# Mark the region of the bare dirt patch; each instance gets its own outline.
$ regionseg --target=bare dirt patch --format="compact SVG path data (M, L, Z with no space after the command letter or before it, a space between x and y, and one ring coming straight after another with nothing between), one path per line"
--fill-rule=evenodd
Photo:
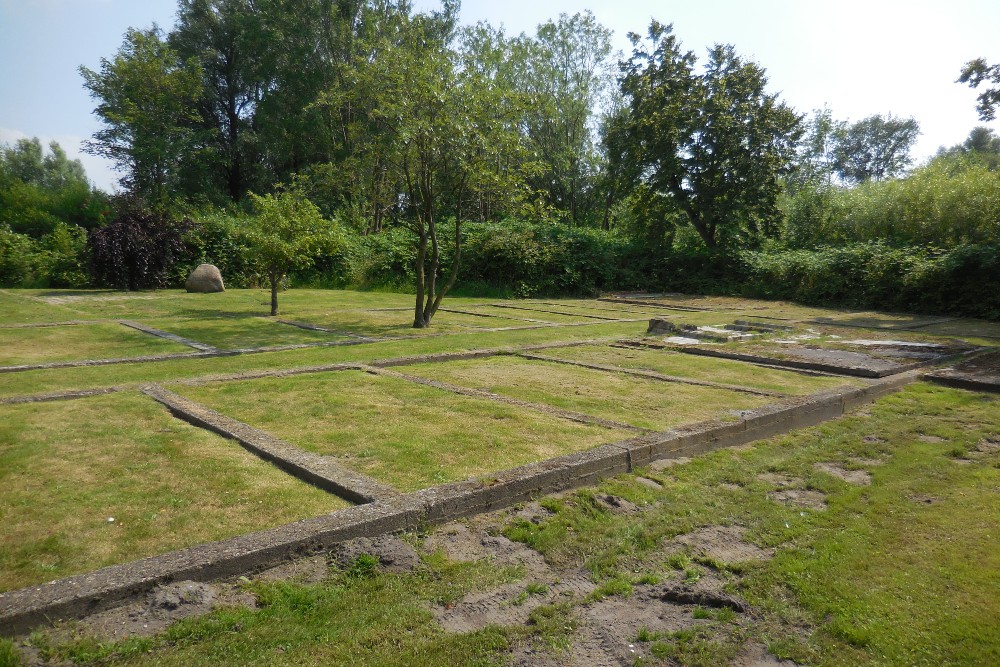
M676 457L678 458L664 459L652 462L649 466L651 470L660 471L679 465L683 465L689 463L692 459L688 457Z
M775 553L770 549L763 549L744 540L745 530L739 526L708 526L689 533L677 536L667 544L667 548L684 548L693 555L703 557L726 564L730 564L748 561L766 560L772 558Z
M130 637L155 635L165 630L175 622L185 618L206 614L216 608L227 606L241 606L256 607L256 597L244 591L239 582L212 584L190 581L182 581L158 587L139 599L128 605L92 615L81 621L77 621L58 626L49 632L50 638L56 641L66 641L80 637L92 637L106 641L119 641Z
M732 667L796 667L796 663L792 661L779 659L769 653L764 645L760 644L750 644L744 650L732 663Z
M918 435L918 438L921 442L934 444L946 442L944 438L938 436L921 434L922 435Z
M864 470L849 470L837 464L821 462L814 464L814 468L821 471L836 477L848 483L860 486L867 486L871 485L872 477L870 473Z
M409 572L419 565L420 559L414 548L397 536L393 535L385 535L374 538L358 538L346 541L336 546L331 552L332 561L344 569L348 569L363 556L371 556L378 559L380 567L389 572Z
M813 490L788 488L783 490L773 491L767 494L769 499L782 504L814 510L826 510L826 496L821 492Z

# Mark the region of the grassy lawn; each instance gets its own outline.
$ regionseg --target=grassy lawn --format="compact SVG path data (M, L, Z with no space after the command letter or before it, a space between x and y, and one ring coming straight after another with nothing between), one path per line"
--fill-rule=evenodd
M590 504L578 502L552 504L557 514L540 526L524 523L510 527L509 534L534 546L553 562L583 562L599 581L634 577L636 571L691 567L705 574L717 568L762 616L735 636L764 638L774 654L805 664L841 665L996 664L1000 657L1000 534L1000 456L975 451L986 438L1000 443L1000 412L996 398L920 384L877 403L870 411L735 451L720 451L661 473L645 472L665 485L658 493L626 476L604 484L597 492L616 494L638 503L657 502L654 508L631 520L595 512ZM731 565L678 559L662 547L672 536L710 525L745 526L750 542L777 550L773 560ZM793 487L825 493L827 508L822 511L781 504L769 499L778 475ZM701 652L686 654L683 664L715 664L732 649L723 642L707 641L698 646L674 646ZM871 486L854 486L816 467L818 463L870 471Z
M23 329L19 328L0 329L0 366L5 366L91 359L124 358L149 355L192 352L190 347L137 331L116 323L94 323L90 324Z
M461 564L427 551L416 571L384 574L362 560L318 583L246 583L259 608L227 608L174 625L165 635L106 646L89 639L56 645L36 635L44 654L85 664L228 665L504 665L512 649L537 640L538 659L514 664L559 664L581 638L587 615L601 598L637 606L658 583L714 582L749 605L750 613L701 608L687 612L700 622L682 631L646 628L626 640L643 649L636 665L714 665L731 663L752 643L802 665L1000 665L1000 398L919 383L841 420L667 467L644 470L541 502L547 512L528 519L512 509L487 533L530 545L559 575L588 577L598 591L540 607L527 623L460 634L446 633L434 615L470 594L513 582L525 587L521 601L543 589L529 569L482 561ZM121 393L62 402L0 406L0 592L341 509L347 503L298 481L226 440L182 422L135 389L150 381L404 491L475 477L630 437L636 433L577 423L551 414L358 371L313 373L284 378L220 381L218 375L559 342L539 355L801 395L865 381L815 376L662 350L613 348L602 341L643 336L646 322L621 323L581 317L666 318L679 323L718 325L755 318L820 319L823 338L806 343L846 350L843 340L884 338L946 342L952 335L983 343L1000 334L1000 324L969 320L923 325L933 318L814 308L733 298L666 296L658 301L713 310L685 312L581 299L514 301L449 297L444 307L497 317L441 312L428 330L412 330L411 295L294 289L280 295L281 319L396 340L230 356L5 373L0 397L123 385ZM225 349L347 340L347 335L306 330L269 320L266 290L234 290L215 295L157 292L0 290L0 365L187 352L191 349L106 320L122 317ZM764 397L508 356L395 367L401 372L655 430L733 414L771 401ZM718 529L767 556L753 560L708 555L682 537ZM781 346L763 339L755 343L718 345L717 349L781 351ZM485 328L531 326L525 319L578 326L491 332ZM0 638L0 667L16 663L11 642ZM19 328L15 325L101 319L73 326ZM496 307L499 302L538 310Z
M31 298L33 294L26 290L13 290L5 289L0 291L0 323L8 325L46 323L83 319L79 313L60 306L52 305Z
M542 354L563 359L633 369L653 371L672 376L702 380L798 395L813 393L846 385L861 386L863 382L846 378L813 376L782 370L752 366L741 362L682 354L666 350L617 348L606 345L586 345L543 350Z
M880 401L860 414L739 449L722 451L660 471L639 471L664 485L657 490L626 474L594 488L542 501L551 514L539 523L508 516L504 534L538 549L553 567L582 567L599 586L599 594L540 608L526 625L488 628L467 634L444 633L429 610L454 605L464 594L520 579L525 573L484 563L456 564L431 555L412 574L375 574L361 563L318 584L252 583L260 609L230 608L178 624L162 636L110 645L85 639L58 646L36 639L49 655L87 664L176 665L503 665L513 642L533 636L540 638L538 663L553 664L576 642L580 615L591 602L607 597L629 600L650 582L718 578L753 607L750 615L695 608L693 617L707 619L690 631L664 632L645 628L627 640L653 656L635 665L726 665L748 645L762 643L777 657L814 665L993 665L1000 661L1000 555L996 549L1000 519L1000 452L981 452L983 442L1000 442L1000 414L995 397L920 384ZM740 526L748 543L774 552L774 557L749 561L711 559L676 541L675 537L709 526ZM809 509L777 502L768 496L779 486L823 493L826 509ZM869 471L871 485L852 485L817 467L819 463ZM613 512L597 499L609 493L644 508L628 515Z
M252 425L307 450L340 458L342 464L406 491L482 475L629 437L630 433L581 424L523 408L462 396L393 378L373 376L359 371L345 371L292 377L174 388L178 393Z
M577 368L555 363L532 361L510 357L414 365L399 369L408 373L464 386L488 390L503 395L571 410L644 428L664 430L681 424L729 415L733 411L761 406L765 401L759 397L731 391L656 381L616 373Z
M248 453L234 443L172 418L164 408L141 394L130 393L58 403L0 406L0 590L12 589L211 540L243 534L343 508L347 503L298 481Z

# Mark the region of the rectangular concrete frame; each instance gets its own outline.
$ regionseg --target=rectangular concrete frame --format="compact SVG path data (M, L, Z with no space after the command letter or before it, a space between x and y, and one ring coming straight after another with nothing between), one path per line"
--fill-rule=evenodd
M208 543L22 589L0 593L0 636L22 634L41 624L87 615L111 608L167 582L189 580L210 581L257 572L293 558L323 551L344 540L407 530L491 511L545 494L585 486L661 459L691 456L746 443L827 421L920 379L920 372L913 371L877 381L863 388L848 387L785 401L744 413L737 422L710 421L631 439L501 472L492 477L448 484L225 540Z

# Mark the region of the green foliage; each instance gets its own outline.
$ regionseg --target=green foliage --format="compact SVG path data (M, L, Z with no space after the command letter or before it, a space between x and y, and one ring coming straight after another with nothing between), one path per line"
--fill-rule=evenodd
M0 638L0 667L18 667L23 664L20 654L13 642L5 638Z
M117 211L111 223L91 231L87 243L91 261L91 273L93 284L125 290L147 289L168 286L176 277L176 268L187 252L186 237L193 224L188 220L176 220L163 213L152 213L141 200L126 196L119 199L115 204Z
M997 106L1000 105L1000 64L989 65L982 57L965 63L957 82L968 84L970 88L976 89L983 84L992 84L993 87L984 89L977 98L977 110L982 121L990 121L994 119Z
M761 235L772 235L780 217L775 203L780 190L778 178L790 165L801 130L800 117L774 95L764 92L767 81L763 68L738 56L732 46L717 45L711 49L703 72L695 71L696 57L690 52L683 52L671 26L651 21L646 44L637 34L631 34L633 56L621 65L621 88L626 107L611 121L607 140L612 170L627 191L644 184L646 196L656 200L655 208L678 211L695 228L707 247L751 241Z
M919 125L914 118L902 119L889 114L886 118L876 114L844 127L838 128L833 153L833 167L840 177L848 182L855 183L886 180L902 173L912 160L909 153L920 133Z
M269 283L271 291L271 316L278 315L277 291L291 271L312 266L317 255L325 248L336 247L340 242L340 236L337 229L323 218L318 209L302 192L299 188L293 185L276 194L261 195L249 194L255 209L255 214L247 218L243 233L249 257Z
M894 245L930 245L947 248L965 244L1000 244L1000 172L994 171L973 156L942 156L915 171L906 178L879 183L869 182L851 189L838 189L819 184L807 185L785 200L787 241L794 247L856 242L882 242Z
M95 113L106 126L94 134L94 139L86 144L86 151L111 159L120 171L125 172L120 184L158 207L165 207L181 174L182 159L194 149L196 137L191 124L197 120L195 106L200 94L200 69L196 61L182 62L163 39L156 27L148 30L129 29L117 54L112 60L102 59L99 73L82 66L79 70L85 86L98 104Z
M97 226L103 219L106 197L91 188L87 180L81 163L77 160L69 160L58 142L51 142L47 154L43 149L39 139L20 139L12 146L0 145L0 225L8 225L14 232L26 234L36 239L55 230L60 223L79 225L86 228Z

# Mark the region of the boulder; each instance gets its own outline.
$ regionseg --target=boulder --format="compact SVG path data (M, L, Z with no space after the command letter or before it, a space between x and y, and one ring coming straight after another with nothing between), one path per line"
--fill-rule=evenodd
M679 332L680 328L672 322L663 318L650 318L647 334L654 335L675 334Z
M209 264L201 264L191 272L185 284L187 292L192 293L216 293L225 291L223 279L220 271L216 266Z

